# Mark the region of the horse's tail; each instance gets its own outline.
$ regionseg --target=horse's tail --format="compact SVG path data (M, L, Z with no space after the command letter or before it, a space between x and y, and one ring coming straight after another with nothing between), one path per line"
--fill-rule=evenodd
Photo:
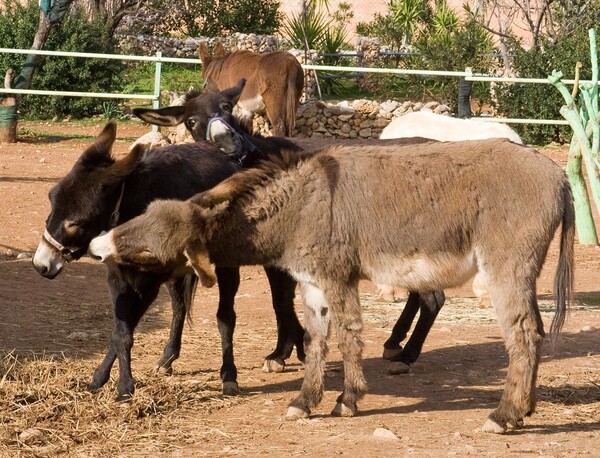
M560 251L554 287L556 298L556 312L550 328L551 340L553 344L564 323L568 306L569 306L572 300L574 276L573 272L574 266L575 215L570 187L566 185L563 191L564 199L564 210L563 214L560 247Z
M304 82L303 70L297 71L294 66L294 71L289 72L287 81L285 118L286 120L286 136L291 136L296 124L296 113Z

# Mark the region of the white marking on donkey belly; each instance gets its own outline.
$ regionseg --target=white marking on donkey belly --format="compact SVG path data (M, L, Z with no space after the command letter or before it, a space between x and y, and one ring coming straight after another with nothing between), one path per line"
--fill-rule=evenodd
M262 96L259 95L251 98L246 98L238 102L239 107L244 110L252 112L261 111L265 109L264 102Z
M399 258L383 254L377 259L377 265L363 265L363 271L374 283L406 288L413 291L437 290L461 285L477 272L477 266L475 256L472 252L462 256L456 256L449 254L443 253L427 257L419 256L408 258Z

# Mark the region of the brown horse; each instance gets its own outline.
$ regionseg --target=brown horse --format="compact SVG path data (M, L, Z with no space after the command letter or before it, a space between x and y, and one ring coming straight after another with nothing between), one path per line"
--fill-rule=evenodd
M241 113L241 122L251 131L253 112L265 110L268 118L272 126L273 134L277 136L291 136L295 123L296 113L303 88L304 77L302 67L295 57L289 53L280 51L264 54L259 54L245 50L238 50L226 56L222 44L218 43L212 56L205 43L201 43L198 50L199 57L203 65L203 76L206 82L206 91L220 91L235 86L241 78L245 78L247 83L238 102Z

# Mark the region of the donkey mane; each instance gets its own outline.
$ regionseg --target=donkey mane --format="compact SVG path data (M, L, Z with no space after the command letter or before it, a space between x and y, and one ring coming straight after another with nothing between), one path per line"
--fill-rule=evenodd
M276 154L271 154L265 159L260 161L256 168L247 169L233 175L209 190L199 194L190 199L195 204L208 208L212 208L226 201L232 203L244 198L252 198L255 194L256 188L261 185L272 181L283 172L294 167L299 163L319 153L313 152L299 155L296 151L283 150Z
M183 100L184 104L188 103L189 102L193 99L199 96L199 95L203 93L199 90L194 88L190 88L183 96Z

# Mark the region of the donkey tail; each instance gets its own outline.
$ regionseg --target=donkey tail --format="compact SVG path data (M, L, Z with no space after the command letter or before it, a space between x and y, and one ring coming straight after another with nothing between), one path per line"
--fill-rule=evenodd
M574 250L575 228L575 215L571 190L567 183L563 190L563 212L559 259L555 277L554 286L556 301L556 312L550 327L551 341L553 345L556 341L557 335L561 330L566 317L567 310L571 303L573 294L574 270Z
M183 301L185 305L185 311L187 320L190 325L192 324L192 308L193 300L198 283L198 277L192 274L188 274L184 276L183 285Z
M287 81L285 117L286 119L286 136L291 136L296 124L296 114L304 83L304 78L301 66L300 69L289 72Z

